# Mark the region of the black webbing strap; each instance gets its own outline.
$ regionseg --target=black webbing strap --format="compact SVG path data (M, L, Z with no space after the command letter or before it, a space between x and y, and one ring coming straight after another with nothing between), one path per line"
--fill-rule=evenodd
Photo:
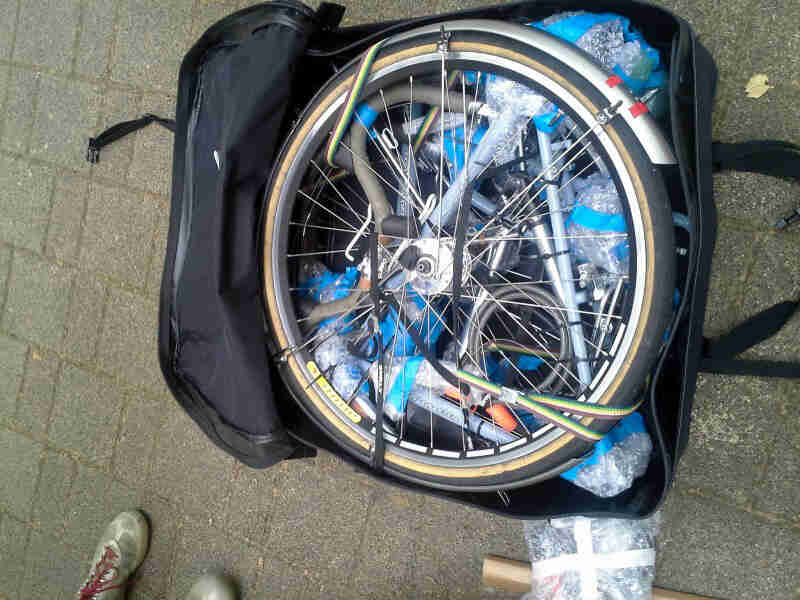
M776 140L759 140L739 143L731 143L715 142L712 146L712 163L715 171L729 170L753 172L776 176L795 178L800 177L800 146L788 142Z
M737 355L773 336L791 319L800 306L800 301L783 301L758 313L719 337L705 340L699 371L719 374L790 378L800 378L800 363L766 360L735 359ZM740 143L714 143L712 147L714 171L731 170L753 172L782 177L800 178L800 146L778 140L760 140ZM778 222L779 230L789 224L795 218L791 216ZM800 209L796 213L800 218Z
M460 320L458 315L460 298L462 287L463 258L467 226L472 206L472 184L468 175L465 180L465 189L461 201L456 222L453 268L453 283L452 308L453 314L452 323L454 332L462 331L458 325ZM462 427L466 433L469 420L469 408L462 403L462 408L464 419ZM459 380L459 398L466 398L465 384ZM457 359L457 369L463 369L463 357L459 355Z
M139 130L147 126L151 123L156 122L174 133L175 131L175 120L161 117L148 113L137 119L118 123L108 128L96 137L89 138L86 158L89 163L97 163L99 160L99 153L100 149L117 140L129 134Z
M715 142L712 146L712 163L715 171L731 170L752 172L781 177L796 179L800 179L800 146L788 142L777 140L759 140L739 143L727 143ZM798 199L795 210L791 214L784 216L776 221L775 227L779 230L784 229L791 224L800 221L800 199Z
M790 378L800 378L800 363L776 361L744 360L735 358L740 353L766 340L779 331L797 311L800 306L799 301L784 301L758 313L719 337L705 340L703 355L700 366L700 371L719 374Z
M369 238L370 276L370 294L373 304L373 312L378 352L378 370L374 388L375 395L374 402L376 407L375 444L372 459L372 467L379 471L383 471L385 447L383 435L384 391L385 377L384 350L379 326L382 310L382 301L378 285L379 281L378 258L378 236L377 231L373 231Z

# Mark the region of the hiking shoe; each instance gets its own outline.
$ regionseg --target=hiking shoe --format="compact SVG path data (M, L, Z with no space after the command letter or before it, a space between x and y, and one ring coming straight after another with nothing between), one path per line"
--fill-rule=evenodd
M89 575L77 595L77 600L120 600L124 599L126 582L143 561L147 551L149 540L149 525L144 515L139 511L122 512L109 524L99 542L90 566Z
M231 580L223 575L215 574L206 574L197 581L186 596L185 600L237 600L236 590Z

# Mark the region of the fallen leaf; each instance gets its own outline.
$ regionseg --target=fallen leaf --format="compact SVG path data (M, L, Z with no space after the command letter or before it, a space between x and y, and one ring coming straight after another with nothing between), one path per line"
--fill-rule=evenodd
M747 95L747 97L757 99L763 96L768 90L773 88L774 86L768 84L768 76L764 74L754 74L748 82L745 88Z

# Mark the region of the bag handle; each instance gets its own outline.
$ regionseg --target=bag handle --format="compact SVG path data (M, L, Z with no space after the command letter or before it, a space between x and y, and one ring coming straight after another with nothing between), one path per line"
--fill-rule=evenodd
M139 130L154 122L159 124L174 133L175 131L175 120L162 117L149 113L147 113L136 119L118 123L108 128L96 137L89 138L86 158L88 162L93 164L99 162L99 152L101 148L129 134Z
M714 339L705 339L700 371L719 374L790 378L800 378L800 363L777 361L747 360L735 359L737 355L773 336L790 320L800 307L800 300L790 300L778 303L754 315L724 334ZM787 142L775 140L758 140L739 143L727 143L715 142L712 146L712 163L715 171L731 170L752 172L788 178L800 178L800 146ZM782 230L795 221L800 220L800 205L792 214L778 221L775 228Z

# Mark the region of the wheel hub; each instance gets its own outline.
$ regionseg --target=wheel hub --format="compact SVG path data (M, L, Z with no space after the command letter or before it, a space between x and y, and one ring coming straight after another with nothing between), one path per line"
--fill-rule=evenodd
M405 269L406 281L414 290L423 295L432 295L439 294L451 289L453 278L454 256L454 243L453 239L438 240L434 238L424 238L411 243L418 253L418 257L413 268ZM463 264L462 281L465 281L469 274L469 265L468 254L465 250Z

